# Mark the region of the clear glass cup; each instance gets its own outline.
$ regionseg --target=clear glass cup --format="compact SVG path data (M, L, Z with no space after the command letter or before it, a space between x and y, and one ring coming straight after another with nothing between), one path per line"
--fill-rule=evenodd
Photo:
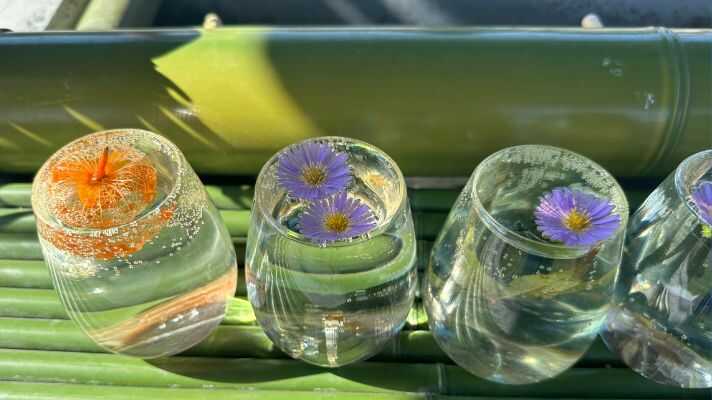
M246 286L257 320L273 342L290 356L321 366L336 367L364 359L378 352L403 326L414 299L416 284L416 250L415 235L404 179L395 162L379 149L360 141L338 137L321 137L294 144L282 150L266 163L257 180L246 255ZM340 193L357 200L371 210L375 219L372 229L357 236L321 243L305 235L300 221L309 211L309 205L323 200L309 200L296 197L279 181L280 160L286 155L313 145L329 146L324 148L342 155L348 164L351 178ZM331 194L327 199L340 194Z
M691 156L682 162L677 168L646 200L632 217L626 239L626 246L614 302L601 334L607 346L635 371L647 378L659 383L688 388L712 388L712 228L705 222L704 211L695 202L693 194L703 181L712 183L712 149Z
M456 363L475 375L496 382L512 384L527 384L554 377L567 369L583 355L596 336L608 309L621 257L624 231L628 212L625 195L615 179L601 167L590 160L572 152L548 146L525 145L503 149L488 157L475 170L452 209L441 232L434 245L423 290L423 296L431 330L437 343ZM534 212L543 194L561 186L609 199L622 221L615 232L606 240L590 246L568 246L547 240L539 233L534 220Z
M218 212L209 199L200 181L178 148L166 139L149 131L122 129L94 133L75 140L59 150L44 164L35 177L32 190L32 206L37 219L39 240L55 287L68 314L91 339L109 351L145 358L159 357L178 353L200 342L218 325L224 316L228 299L233 296L236 284L236 257L231 240Z

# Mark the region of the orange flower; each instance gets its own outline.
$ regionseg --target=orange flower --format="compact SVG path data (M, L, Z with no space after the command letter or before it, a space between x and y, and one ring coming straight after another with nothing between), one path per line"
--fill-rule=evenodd
M99 155L94 157L84 154L70 155L50 165L49 209L63 224L75 228L105 229L115 227L115 232L101 232L96 235L81 234L39 223L39 234L58 248L79 256L106 259L126 256L141 250L146 242L159 233L165 223L171 219L174 207L173 201L162 205L160 209L143 218L139 215L148 208L156 197L157 175L155 168L143 153L128 147L106 147ZM136 224L128 224L138 219Z
M53 213L66 225L85 228L106 228L130 222L155 199L157 178L155 169L142 153L130 148L115 148L110 150L107 146L97 158L82 154L69 157L59 161L50 167L51 180L50 191Z

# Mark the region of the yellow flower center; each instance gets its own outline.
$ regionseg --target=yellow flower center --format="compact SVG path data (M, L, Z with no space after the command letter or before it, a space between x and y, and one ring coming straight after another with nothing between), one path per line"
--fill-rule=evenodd
M563 218L563 224L569 229L574 232L580 233L586 230L591 227L591 222L589 216L575 209Z
M703 225L702 228L702 236L705 238L712 238L712 227L711 227L708 225Z
M327 175L326 171L324 167L320 166L309 165L302 169L302 180L307 184L314 187L322 185L325 182Z
M339 233L345 232L349 226L349 218L345 214L341 213L332 213L327 215L324 219L324 228L332 232Z

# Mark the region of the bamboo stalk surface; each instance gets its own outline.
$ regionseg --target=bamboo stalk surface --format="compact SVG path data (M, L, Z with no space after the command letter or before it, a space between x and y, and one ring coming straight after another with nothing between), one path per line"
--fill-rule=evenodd
M0 160L0 171L33 173L56 148L83 134L109 127L142 127L162 134L178 144L198 173L255 175L267 159L283 146L312 136L334 134L362 139L382 148L397 161L408 176L467 176L478 162L496 150L525 141L566 147L592 158L618 176L665 177L685 156L709 146L709 128L712 124L711 71L709 67L712 30L528 28L524 27L418 28L278 28L226 27L207 30L190 29L102 32L8 33L0 36L0 93L17 94L0 97L0 142L7 151Z
M17 349L101 353L107 352L87 337L72 321L61 319L27 318L13 318L1 317L0 322L0 348ZM182 354L186 356L243 358L288 358L271 341L260 327L255 325L237 325L224 323L202 342ZM387 343L380 353L369 360L374 361L388 361L453 364L451 360L440 349L435 342L431 333L426 330L404 330ZM585 367L620 366L621 364L602 342L597 341L582 359L578 362L577 367Z
M283 395L297 399L325 386L344 398L415 399L447 395L470 396L578 396L581 392L574 388L571 374L597 380L612 379L612 385L633 388L589 391L594 398L644 396L654 392L649 388L643 391L634 388L644 386L629 370L615 368L607 370L598 367L622 365L598 340L565 378L543 384L530 393L501 390L500 386L478 380L453 365L447 356L439 349L427 328L427 317L419 301L410 313L405 329L385 346L368 364L373 374L383 375L396 365L412 369L416 380L436 373L449 380L443 385L433 378L424 379L421 386L407 382L408 374L401 374L393 381L371 376L362 371L346 371L347 382L339 371L321 381L313 376L322 374L301 369L276 348L257 325L249 303L243 298L233 298L222 325L205 340L182 355L202 365L212 365L203 374L179 362L165 366L151 365L141 367L175 372L187 381L180 383L169 377L155 385L130 375L145 373L146 369L126 369L111 363L124 357L106 355L69 320L52 286L47 268L42 260L34 230L30 229L29 184L4 184L0 189L0 231L0 347L13 350L0 350L0 379L25 379L56 382L49 384L12 382L13 390L6 390L2 382L0 391L9 398L49 398L45 389L82 399L104 394L105 384L138 385L123 394L162 393L178 399L203 398L202 387L208 386L222 394L239 398L247 387L254 389L254 381L234 379L216 371L219 364L245 376L245 372L229 363L229 358L248 358L259 363L284 362L294 374L286 378L277 371L271 376L264 365L255 379L261 393L279 398ZM419 189L409 191L419 240L417 244L419 270L425 267L432 242L459 190ZM208 193L221 210L228 227L242 235L234 238L241 266L244 259L244 244L249 222L252 188L245 186L208 186ZM82 373L79 369L81 353L113 358L91 359L125 371L123 378L103 374L101 385L93 386L91 367ZM4 369L15 355L20 350L18 362L27 362L38 370L42 363L45 374L21 374L28 369ZM51 372L61 364L52 357L40 360L27 355L41 355L48 351L50 356L65 355L69 361L67 374ZM657 398L674 398L676 394L696 399L698 392L656 392ZM245 295L244 278L240 277L237 295ZM647 194L645 190L633 191L639 199ZM424 385L433 393L410 393L423 390ZM170 389L169 385L187 385L179 389ZM33 385L39 385L37 390L28 389ZM76 378L81 384L72 384Z
M235 400L389 400L495 400L495 398L479 397L446 396L429 393L396 392L384 393L359 393L338 391L289 391L259 390L200 388L164 388L96 385L82 384L23 382L3 382L0 390L5 400L93 400L100 399L105 400L148 399L155 400L160 399L183 400L212 400L216 399ZM519 400L535 400L523 398Z
M247 210L251 209L253 199L254 189L251 185L244 184L242 185L205 185L206 190L210 198L219 210ZM462 188L442 189L411 189L407 190L412 211L437 211L448 212L459 194ZM0 183L0 208L31 208L31 183ZM635 209L650 192L648 188L635 187L625 190L632 208Z
M64 309L56 292L48 289L28 289L0 287L0 317L36 318L55 319L69 319L68 315ZM229 300L227 312L223 324L238 325L252 325L256 324L255 316L249 303L244 297L234 297ZM420 301L416 301L407 317L405 329L424 329L427 325L427 316Z
M524 396L557 398L576 397L583 393L589 398L633 397L678 398L709 398L708 390L684 390L675 387L659 385L648 381L626 368L574 368L551 380L534 385L502 385L476 378L457 366L440 364L363 362L332 370L314 367L300 361L276 359L244 359L201 357L172 357L147 361L119 355L49 351L0 349L0 380L32 382L75 383L126 386L189 388L310 391L315 390L373 393L412 392L428 392L447 395L477 396L520 397Z

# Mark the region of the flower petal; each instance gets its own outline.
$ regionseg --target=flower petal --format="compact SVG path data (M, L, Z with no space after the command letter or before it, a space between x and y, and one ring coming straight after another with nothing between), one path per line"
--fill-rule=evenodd
M700 211L701 215L703 219L707 224L712 225L712 182L708 181L702 181L692 193L692 198L695 204Z

